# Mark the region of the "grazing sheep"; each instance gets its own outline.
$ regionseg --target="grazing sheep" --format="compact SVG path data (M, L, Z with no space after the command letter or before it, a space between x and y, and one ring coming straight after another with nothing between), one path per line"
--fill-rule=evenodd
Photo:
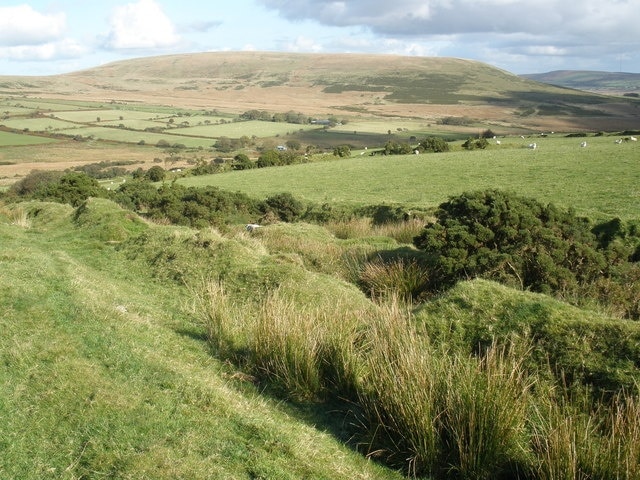
M496 145L500 145L501 143L501 141L500 140L496 140Z
M588 142L585 141L581 142L580 146L584 148L585 147L587 147L587 143Z
M632 136L630 138L631 141L637 141L637 138Z
M623 139L619 139L615 140L616 145L617 144L619 144L623 143Z
M245 227L248 232L252 232L257 229L262 227L261 225L257 224L247 224L246 227Z
M535 149L537 148L537 144L536 143L532 143L528 145L528 148L531 149Z

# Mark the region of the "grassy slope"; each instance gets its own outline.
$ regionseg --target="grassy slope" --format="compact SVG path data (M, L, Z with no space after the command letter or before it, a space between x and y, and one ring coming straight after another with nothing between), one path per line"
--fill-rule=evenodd
M563 71L565 70L536 74L522 75L526 78L541 82L573 88L589 91L610 92L614 94L624 92L638 92L640 89L640 74L634 73L593 71Z
M592 218L616 216L627 219L636 218L640 209L637 186L640 182L640 169L635 142L619 145L615 145L612 137L588 137L588 148L583 149L578 146L583 139L565 138L524 139L517 138L502 139L501 146L492 145L485 151L453 151L448 153L381 157L362 156L326 162L265 169L261 169L182 179L181 183L194 186L213 185L232 191L238 190L259 197L287 191L312 202L346 203L362 205L385 204L403 204L422 208L437 205L449 197L465 191L496 187L510 190L567 208L571 207ZM525 147L532 141L538 142L538 149L534 151Z
M251 384L234 380L234 372L210 356L202 331L190 315L190 299L185 288L172 281L154 280L143 264L126 258L108 243L147 229L110 203L98 201L74 224L70 207L48 204L36 204L0 213L0 257L4 274L0 278L0 325L3 332L0 345L0 477L7 478L322 478L396 478L395 473L379 468L342 446L331 436L296 419L288 409L258 394Z

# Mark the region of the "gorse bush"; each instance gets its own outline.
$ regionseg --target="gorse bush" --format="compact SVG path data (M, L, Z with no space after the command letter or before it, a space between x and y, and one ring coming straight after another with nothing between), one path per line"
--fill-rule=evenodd
M78 206L89 197L106 197L108 192L98 184L97 180L83 173L77 172L44 172L34 171L18 182L11 187L10 193L23 197L33 198L39 200L52 201L62 203L68 203L74 206Z
M630 268L631 251L620 250L614 241L604 242L602 234L599 241L593 231L593 227L587 219L578 217L570 210L564 210L497 189L463 194L441 204L435 214L436 220L428 224L414 240L414 245L428 255L438 285L452 285L458 280L479 277L500 281L512 286L561 296L566 299L579 298L581 293L598 289L597 284L607 277L616 285L624 285L634 278L636 269ZM608 301L613 303L620 302L627 305L635 299L636 293L621 295ZM636 245L640 238L635 238Z

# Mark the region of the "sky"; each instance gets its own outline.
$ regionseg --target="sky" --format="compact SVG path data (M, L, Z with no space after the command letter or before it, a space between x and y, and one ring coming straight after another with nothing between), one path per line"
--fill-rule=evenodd
M221 51L267 51L321 53L369 53L432 57L455 57L481 61L516 74L541 73L556 70L592 70L640 73L640 0L634 0L483 0L83 0L0 0L0 75L50 75L77 71L124 59L170 54Z

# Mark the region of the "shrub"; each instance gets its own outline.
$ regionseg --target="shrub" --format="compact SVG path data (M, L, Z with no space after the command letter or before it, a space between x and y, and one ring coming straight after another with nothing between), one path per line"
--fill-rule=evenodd
M449 145L444 139L437 137L428 137L419 143L418 150L425 152L432 152L436 153L449 151Z
M256 165L252 162L246 154L240 153L235 156L233 160L232 168L235 170L239 170L252 169Z
M350 146L346 145L339 145L341 146L336 146L333 151L333 155L342 158L351 156L351 150Z
M288 193L282 193L267 198L265 201L265 213L271 213L276 215L281 220L287 222L292 222L302 217L306 209L304 204L300 201L294 198L292 194Z
M282 165L279 153L275 150L269 150L262 153L259 157L256 164L258 168L261 168Z
M596 242L587 222L570 211L562 211L551 205L544 205L534 200L495 190L489 190L464 194L441 204L436 212L436 221L429 224L414 240L414 244L431 256L433 266L439 274L441 283L451 284L460 279L481 276L505 282L509 284L542 292L575 293L578 285L588 283L599 277L606 264L605 256L596 250Z
M23 197L30 197L37 191L44 188L48 185L58 183L65 173L61 171L43 171L35 170L11 186L9 190L10 193Z
M391 140L386 142L383 151L384 155L403 155L411 153L413 150L411 146L405 142L399 142Z
M486 138L482 137L477 139L470 137L462 144L462 147L468 150L479 149L484 149L488 146L488 142Z
M152 182L157 182L161 181L165 179L166 174L165 170L161 167L156 165L150 168L145 174L146 179Z
M107 191L100 186L96 179L90 177L83 173L71 172L65 174L56 182L49 182L40 185L33 194L33 198L41 200L54 201L61 203L68 203L74 206L78 206L89 197L107 197Z

